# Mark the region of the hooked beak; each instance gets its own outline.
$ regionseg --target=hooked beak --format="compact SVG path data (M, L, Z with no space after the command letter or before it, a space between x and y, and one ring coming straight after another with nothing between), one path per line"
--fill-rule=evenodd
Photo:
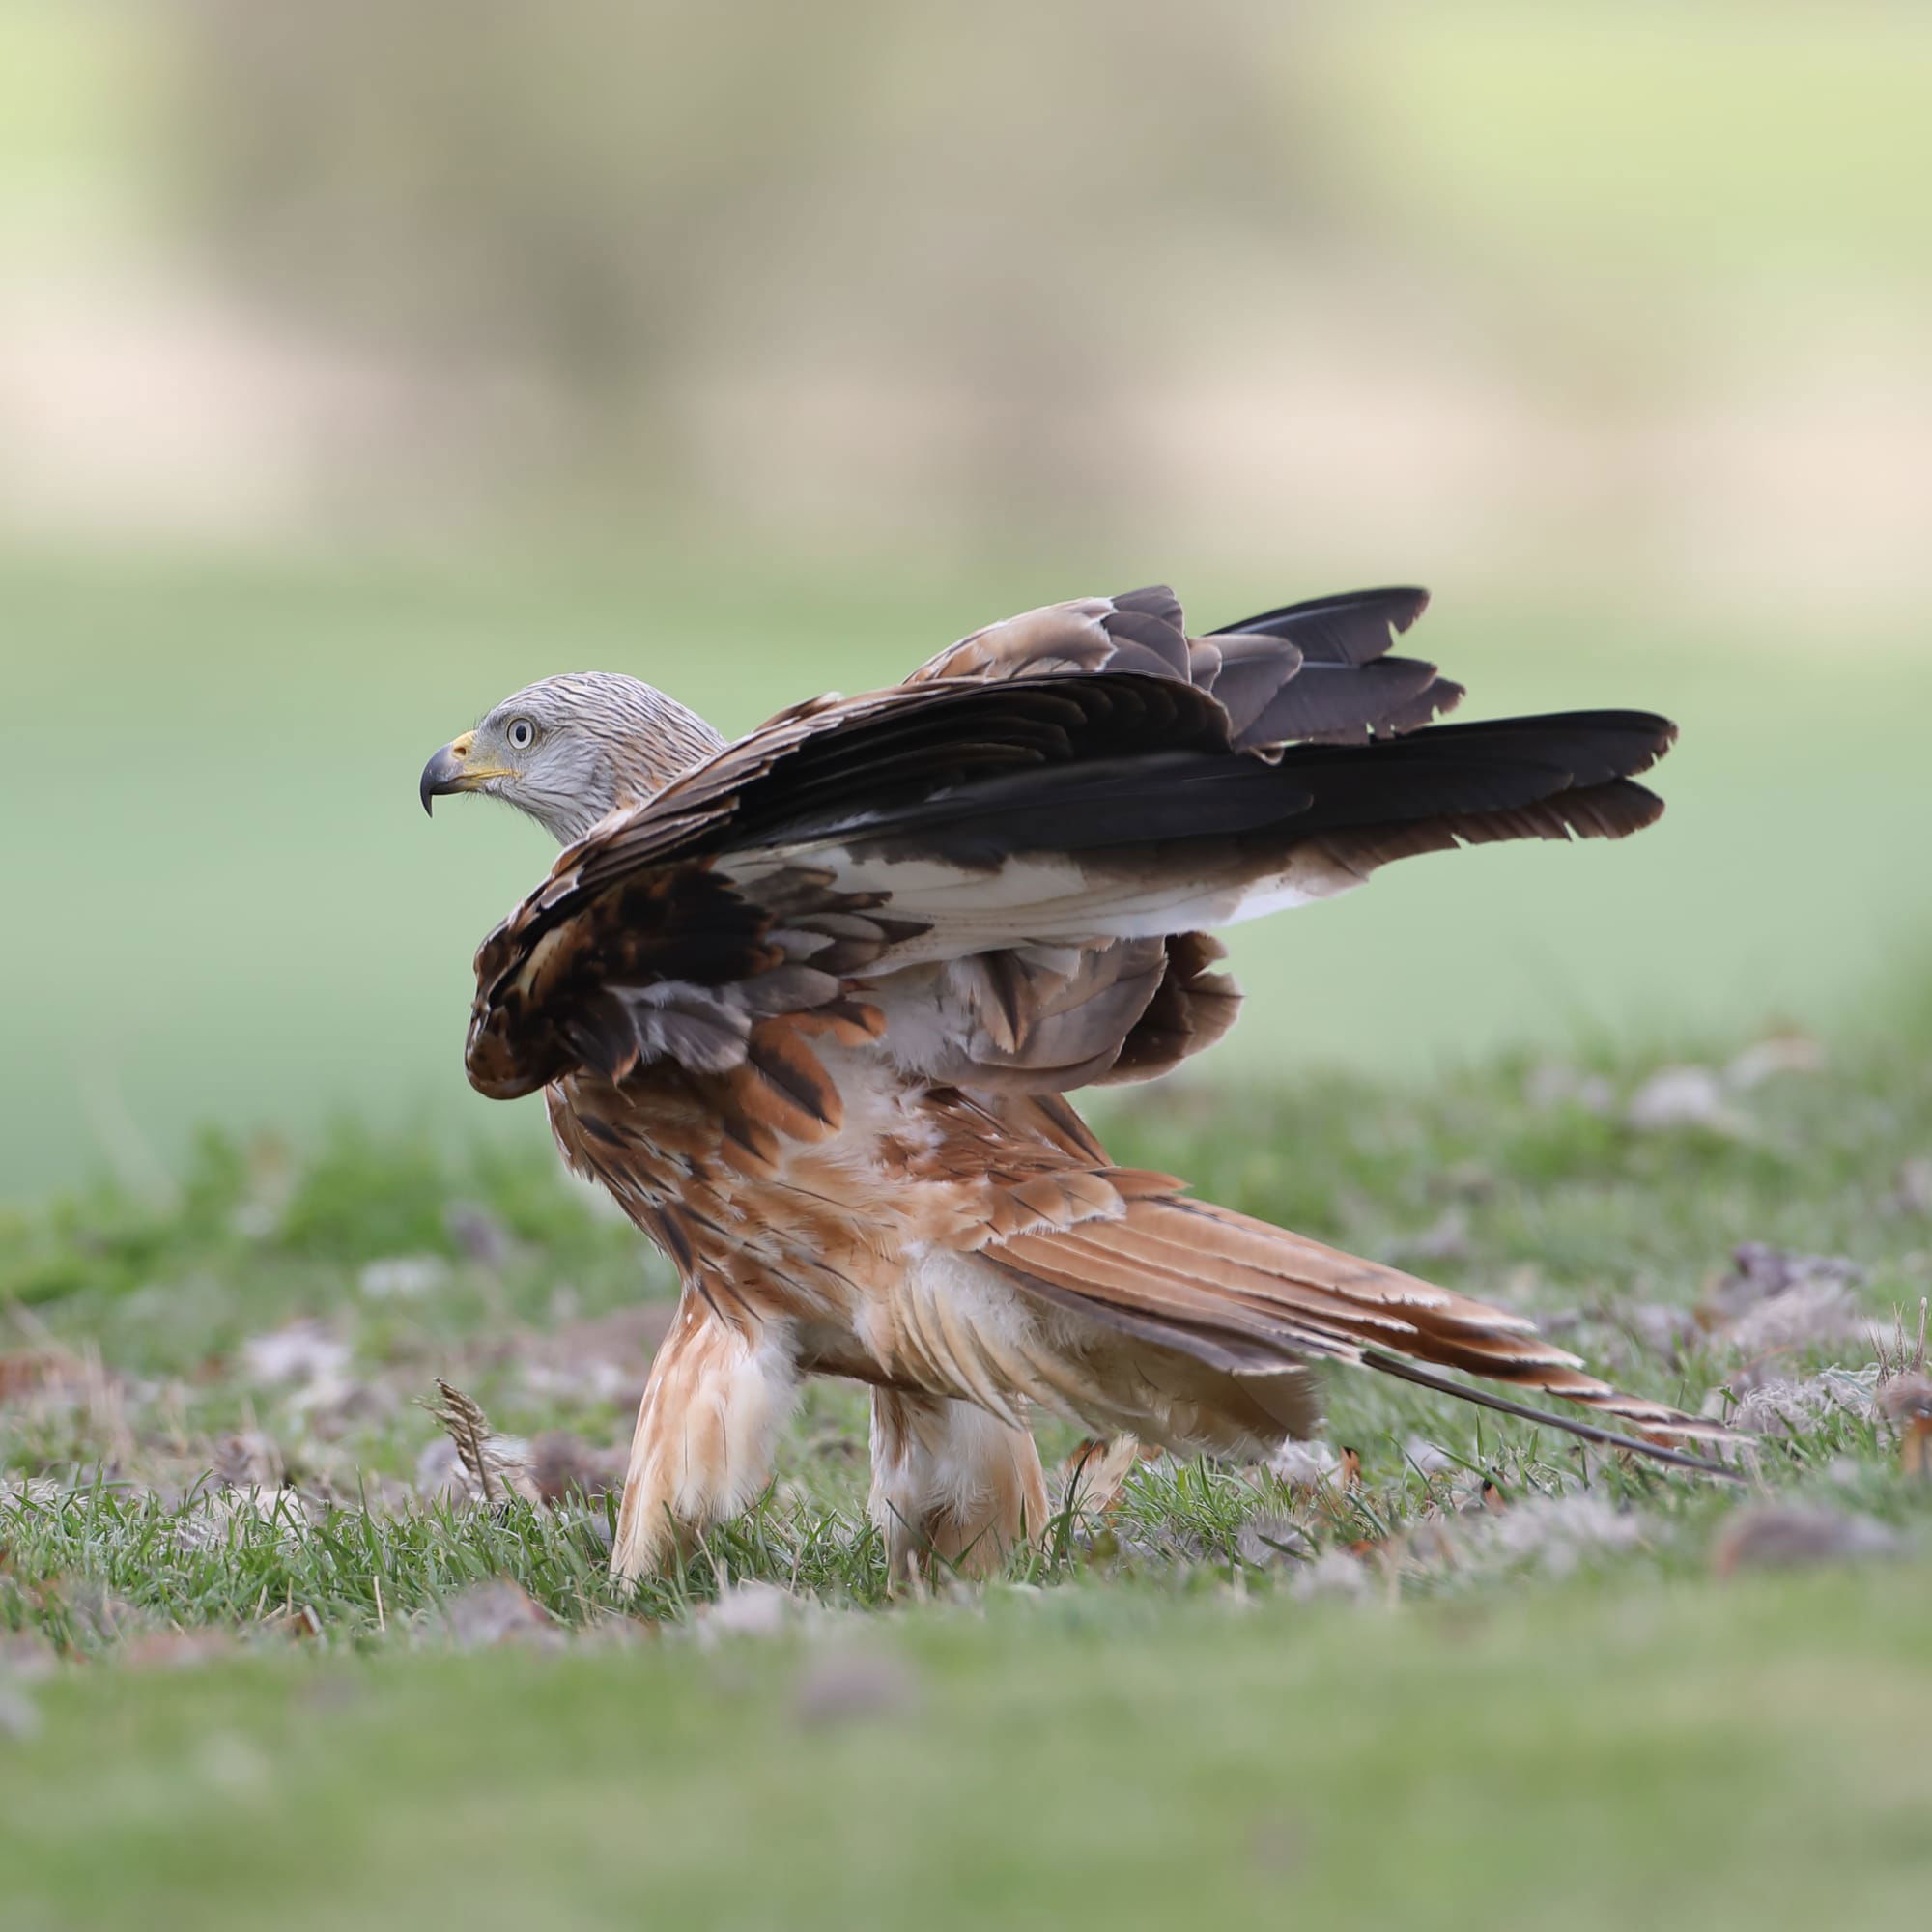
M419 795L426 813L433 813L434 797L478 789L489 779L511 775L502 768L473 766L469 762L474 737L472 732L466 732L437 752L423 768L419 782Z

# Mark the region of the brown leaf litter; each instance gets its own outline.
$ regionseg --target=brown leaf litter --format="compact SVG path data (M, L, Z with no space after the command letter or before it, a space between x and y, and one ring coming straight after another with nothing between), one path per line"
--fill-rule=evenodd
M1402 1264L1433 1264L1469 1261L1475 1254L1468 1210L1462 1203L1450 1203L1428 1228L1405 1238L1386 1244L1389 1260Z
M1880 1212L1894 1215L1917 1216L1932 1215L1932 1157L1917 1156L1905 1160L1899 1166L1892 1190L1878 1203Z
M503 1224L486 1206L470 1201L451 1202L444 1210L443 1225L453 1244L469 1263L498 1271L516 1257L517 1244Z
M69 1372L72 1359L62 1352L48 1348L0 1353L0 1404L21 1400L53 1384Z
M1830 1369L1802 1380L1760 1374L1735 1377L1730 1390L1736 1404L1729 1416L1730 1426L1750 1434L1778 1438L1809 1435L1835 1412L1862 1419L1872 1412L1877 1373L1875 1366L1861 1370Z
M1743 1568L1793 1569L1890 1557L1903 1553L1904 1544L1898 1534L1870 1517L1822 1508L1769 1504L1738 1510L1725 1520L1712 1546L1712 1567L1719 1578L1728 1577Z
M566 1634L546 1609L510 1578L497 1577L473 1583L445 1600L441 1607L441 1628L448 1641L457 1649L469 1650L512 1646L551 1649L563 1645Z
M1632 1091L1621 1111L1625 1125L1637 1132L1694 1129L1730 1139L1751 1139L1756 1125L1736 1100L1777 1075L1819 1073L1826 1065L1825 1052L1817 1040L1800 1034L1778 1034L1745 1048L1721 1068L1689 1062L1657 1068ZM1572 1105L1605 1118L1618 1112L1613 1084L1601 1074L1587 1074L1556 1061L1540 1064L1525 1081L1525 1100L1540 1112Z
M22 1687L0 1675L0 1742L27 1743L37 1739L43 1725L39 1707Z
M1876 1341L1878 1331L1854 1292L1867 1280L1865 1267L1844 1257L1808 1255L1760 1242L1745 1242L1734 1249L1730 1271L1708 1286L1696 1316L1707 1332L1747 1355L1764 1355L1810 1346L1857 1340Z
M328 1324L315 1318L300 1318L271 1331L248 1338L242 1345L240 1366L242 1377L257 1387L277 1392L279 1408L288 1418L325 1438L341 1435L353 1422L389 1417L399 1405L396 1391L385 1383L357 1377L351 1372L353 1350Z
M426 1297L446 1283L452 1273L448 1263L439 1255L406 1255L377 1259L363 1265L357 1276L357 1289L364 1298L372 1300L414 1300Z
M1337 1488L1350 1487L1359 1480L1360 1460L1357 1452L1349 1449L1339 1456L1323 1440L1293 1441L1286 1442L1267 1460L1268 1472L1295 1492L1312 1494L1331 1485Z
M1920 1299L1916 1344L1908 1343L1903 1314L1897 1317L1892 1343L1882 1349L1874 1399L1877 1409L1893 1428L1899 1441L1901 1470L1917 1479L1932 1476L1932 1377L1927 1374L1928 1303Z
M1747 1116L1732 1105L1723 1078L1717 1070L1703 1065L1685 1065L1662 1067L1643 1082L1632 1095L1623 1113L1626 1125L1640 1132L1693 1128L1724 1138L1749 1139L1756 1130Z
M700 1644L707 1648L727 1637L772 1637L784 1632L804 1616L808 1606L802 1599L776 1585L760 1581L725 1583L713 1603L698 1609L693 1630Z
M1254 1516L1241 1525L1236 1536L1235 1553L1241 1562L1255 1569L1268 1569L1307 1563L1315 1557L1315 1547L1308 1533L1289 1516L1264 1511Z
M840 1728L861 1721L906 1718L915 1714L923 1698L921 1677L903 1659L875 1647L838 1649L810 1657L800 1671L791 1695L792 1721L806 1731Z
M516 1364L526 1390L533 1396L581 1404L610 1403L627 1410L637 1406L656 1352L667 1335L675 1313L675 1303L655 1301L634 1304L599 1318L569 1321L546 1332L522 1331L490 1352L490 1359Z

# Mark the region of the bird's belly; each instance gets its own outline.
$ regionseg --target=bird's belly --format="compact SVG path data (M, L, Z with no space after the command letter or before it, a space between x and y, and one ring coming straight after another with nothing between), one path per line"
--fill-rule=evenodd
M978 1182L933 1173L915 1151L933 1130L917 1106L877 1086L876 1070L840 1065L847 1106L838 1131L813 1142L784 1142L771 1160L746 1160L720 1122L724 1117L688 1079L627 1082L622 1089L577 1075L553 1092L552 1120L567 1160L602 1184L722 1315L735 1322L787 1325L801 1371L848 1377L879 1386L962 1398L1017 1421L1025 1399L1069 1406L1055 1385L1053 1318L980 1256L959 1251L956 1238Z

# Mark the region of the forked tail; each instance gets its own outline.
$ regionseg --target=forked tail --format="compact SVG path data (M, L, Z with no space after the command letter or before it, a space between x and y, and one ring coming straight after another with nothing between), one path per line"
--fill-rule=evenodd
M1703 1473L1734 1478L1725 1466L1653 1438L1729 1439L1722 1425L1617 1389L1587 1373L1578 1358L1540 1336L1529 1320L1220 1207L1180 1196L1161 1178L1118 1172L1109 1176L1125 1198L1119 1216L1009 1236L982 1251L1038 1295L1122 1336L1196 1361L1240 1384L1320 1358L1349 1362L1590 1440ZM1598 1420L1553 1412L1437 1372L1456 1372L1574 1404ZM1160 1437L1159 1418L1142 1433Z

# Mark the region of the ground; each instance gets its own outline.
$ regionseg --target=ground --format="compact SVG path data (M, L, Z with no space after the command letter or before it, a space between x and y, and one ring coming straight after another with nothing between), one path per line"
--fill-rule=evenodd
M1932 1879L1930 1481L1915 1470L1910 1365L1932 1268L1932 1011L1904 1000L1884 1014L1886 1047L1807 1037L1714 1040L1700 1056L1506 1057L1429 1081L1190 1086L1116 1104L1106 1129L1121 1156L1187 1173L1205 1194L1530 1309L1627 1385L1730 1415L1753 1434L1742 1489L1658 1472L1363 1375L1333 1379L1333 1439L1355 1455L1256 1473L1146 1462L1110 1511L1070 1506L998 1583L891 1600L863 1502L862 1397L825 1384L802 1407L771 1495L674 1578L629 1596L604 1579L609 1468L671 1284L542 1151L340 1130L313 1153L211 1137L167 1201L110 1186L0 1225L0 1849L12 1926L402 1922L429 1912L492 1924L1156 1923L1192 1910L1221 1922L1610 1923L1883 1924ZM442 1376L498 1430L487 1502L426 1406Z

